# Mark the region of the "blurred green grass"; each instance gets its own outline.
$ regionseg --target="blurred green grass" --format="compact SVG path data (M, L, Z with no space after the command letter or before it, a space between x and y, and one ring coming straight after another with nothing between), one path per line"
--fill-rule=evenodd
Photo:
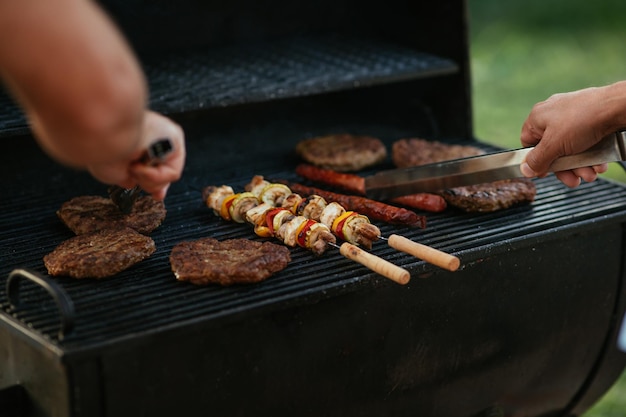
M584 0L469 0L470 37L474 122L474 133L479 140L507 148L520 148L519 134L522 124L533 105L555 93L608 84L626 78L626 55L624 49L626 38L626 0L606 0L595 2ZM616 383L584 416L589 417L622 417L626 415L626 371ZM603 176L612 180L626 182L626 174L619 164L610 164L608 173Z
M519 134L523 122L533 105L555 93L608 84L626 78L626 58L624 54L626 3L622 0L605 0L598 2L579 0L511 0L507 2L495 0L469 0L471 62L473 86L474 132L479 139L509 148L520 147ZM607 177L626 183L626 175L619 165L611 164Z

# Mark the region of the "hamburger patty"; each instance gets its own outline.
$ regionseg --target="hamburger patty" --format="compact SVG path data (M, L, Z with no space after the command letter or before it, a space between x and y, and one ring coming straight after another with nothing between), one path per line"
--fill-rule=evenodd
M458 187L444 190L439 192L449 205L453 206L468 212L491 212L508 208L521 203L532 202L536 195L536 187L532 180L525 178L504 180L470 186Z
M383 161L387 156L387 152L383 143L377 138L366 136L360 136L348 134L336 134L311 138L299 142L296 146L296 152L301 158L314 165L338 171L356 171L374 165Z
M395 166L402 168L413 166L422 165L449 160L478 155L484 154L483 150L474 146L452 145L436 141L429 141L424 139L414 138L408 138L406 139L401 139L393 143L392 148L392 160Z
M98 196L79 196L65 202L57 212L58 217L77 235L88 233L110 228L129 227L143 234L149 234L161 224L165 217L166 210L163 202L154 200L151 196L145 195L139 197L134 204L132 210L129 214L123 214L110 198Z
M106 230L78 235L63 242L50 253L44 256L43 260L49 274L55 276L69 276L75 278L102 278L114 275L147 258L156 250L155 243L150 237L141 234L130 228L107 229Z
M269 242L259 242L246 239L234 239L219 241L213 238L204 238L194 241L181 242L173 247L170 256L170 262L172 270L178 280L190 282L197 285L218 284L225 286L235 284L260 282L277 272L283 270L291 260L289 251L286 247Z

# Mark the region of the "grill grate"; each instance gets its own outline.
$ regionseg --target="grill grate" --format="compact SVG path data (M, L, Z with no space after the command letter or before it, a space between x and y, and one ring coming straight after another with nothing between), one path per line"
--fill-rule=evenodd
M143 62L151 93L150 105L153 110L168 114L235 105L318 94L399 81L453 73L459 70L457 65L451 60L420 52L394 44L334 36L319 37L297 37L279 41L248 45L241 45L167 56L160 56L158 61L147 58ZM0 136L27 132L26 119L10 98L0 91Z
M266 44L232 47L206 53L173 56L169 59L147 64L146 71L151 83L153 108L172 114L199 108L223 107L233 105L324 93L455 72L458 66L452 61L399 46L357 39L334 37L321 37L293 38Z
M221 239L237 237L256 238L249 226L225 222L214 216L201 202L201 189L203 185L229 183L239 191L255 172L270 178L297 180L293 172L293 165L285 164L287 156L266 160L264 167L241 166L237 173L223 172L217 177L204 173L212 170L196 158L190 159L184 179L173 185L167 200L168 214L164 224L152 234L158 249L152 257L115 277L98 281L56 278L73 302L76 310L75 331L58 341L59 317L49 296L39 288L23 283L20 293L21 306L15 311L9 306L4 285L0 286L0 305L10 319L65 349L74 349L107 343L144 332L152 332L201 320L214 320L294 303L306 303L365 287L369 288L381 285L396 285L331 251L318 259L303 249L292 249L292 263L284 271L257 285L228 287L200 287L176 281L169 268L168 255L173 245L181 241L211 236ZM496 251L514 248L516 243L564 229L626 218L626 189L620 185L605 181L599 181L569 190L551 176L537 181L538 193L535 203L495 213L465 214L451 209L439 214L428 214L427 229L414 229L379 224L384 235L397 233L440 249L458 254L466 266ZM30 268L45 274L42 257L71 234L53 213L66 200L77 195L104 192L104 187L85 175L61 168L37 153L37 148L32 143L22 149L35 160L31 168L22 169L17 176L15 160L3 155L0 181L5 192L0 211L0 276L3 282L13 268ZM436 271L434 267L389 248L382 242L375 242L373 253L411 270L413 278ZM42 169L50 173L49 187L43 193L38 183ZM190 155L208 155L196 149L207 141L190 141Z

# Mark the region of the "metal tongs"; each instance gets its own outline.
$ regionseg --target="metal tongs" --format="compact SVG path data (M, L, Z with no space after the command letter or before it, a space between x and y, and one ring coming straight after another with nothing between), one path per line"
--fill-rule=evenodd
M134 203L141 194L141 189L138 185L129 189L114 185L109 187L108 192L111 199L123 214L129 214L132 210ZM153 165L157 165L163 162L166 156L172 152L173 148L172 141L168 138L164 138L158 140L148 147L139 160L140 163Z
M532 147L498 152L406 168L383 171L365 178L365 187L367 196L373 199L382 200L422 192L434 192L444 189L523 177L519 167ZM549 172L555 172L606 163L626 160L626 131L619 131L605 137L589 149L578 154L565 156L556 159L550 167Z

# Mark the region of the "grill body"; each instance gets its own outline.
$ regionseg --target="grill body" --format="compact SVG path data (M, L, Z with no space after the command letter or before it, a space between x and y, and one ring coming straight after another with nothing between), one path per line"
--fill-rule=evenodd
M152 257L111 279L98 281L55 278L61 290L49 292L25 279L0 291L0 406L14 415L45 416L229 415L378 416L578 416L604 393L623 369L626 357L615 348L616 330L624 311L624 223L626 219L626 188L603 180L569 190L552 177L537 180L538 194L534 203L495 213L468 214L453 210L429 215L425 230L378 223L384 235L396 233L460 256L463 268L449 273L375 242L373 253L410 270L413 279L407 286L396 285L333 252L318 258L301 249L292 249L292 263L285 270L257 286L199 287L176 281L169 267L168 253L177 242L203 237L256 239L250 227L223 222L209 211L200 198L203 186L229 184L239 191L257 173L269 179L298 180L293 171L298 161L293 150L299 139L325 133L348 132L379 136L388 146L399 137L420 136L496 150L476 140L472 134L465 3L461 2L394 2L371 10L351 1L309 4L278 1L211 3L187 0L144 3L137 1L104 3L134 44L150 77L152 107L170 115L185 127L189 156L182 181L172 185L166 203L168 213L164 224L152 234L158 249ZM104 194L107 188L85 175L57 165L38 150L18 110L9 102L2 108L2 141L12 150L0 156L0 183L4 194L0 204L0 276L3 280L18 267L45 274L42 257L71 234L53 214L64 201L81 194ZM58 307L72 305L73 315Z

